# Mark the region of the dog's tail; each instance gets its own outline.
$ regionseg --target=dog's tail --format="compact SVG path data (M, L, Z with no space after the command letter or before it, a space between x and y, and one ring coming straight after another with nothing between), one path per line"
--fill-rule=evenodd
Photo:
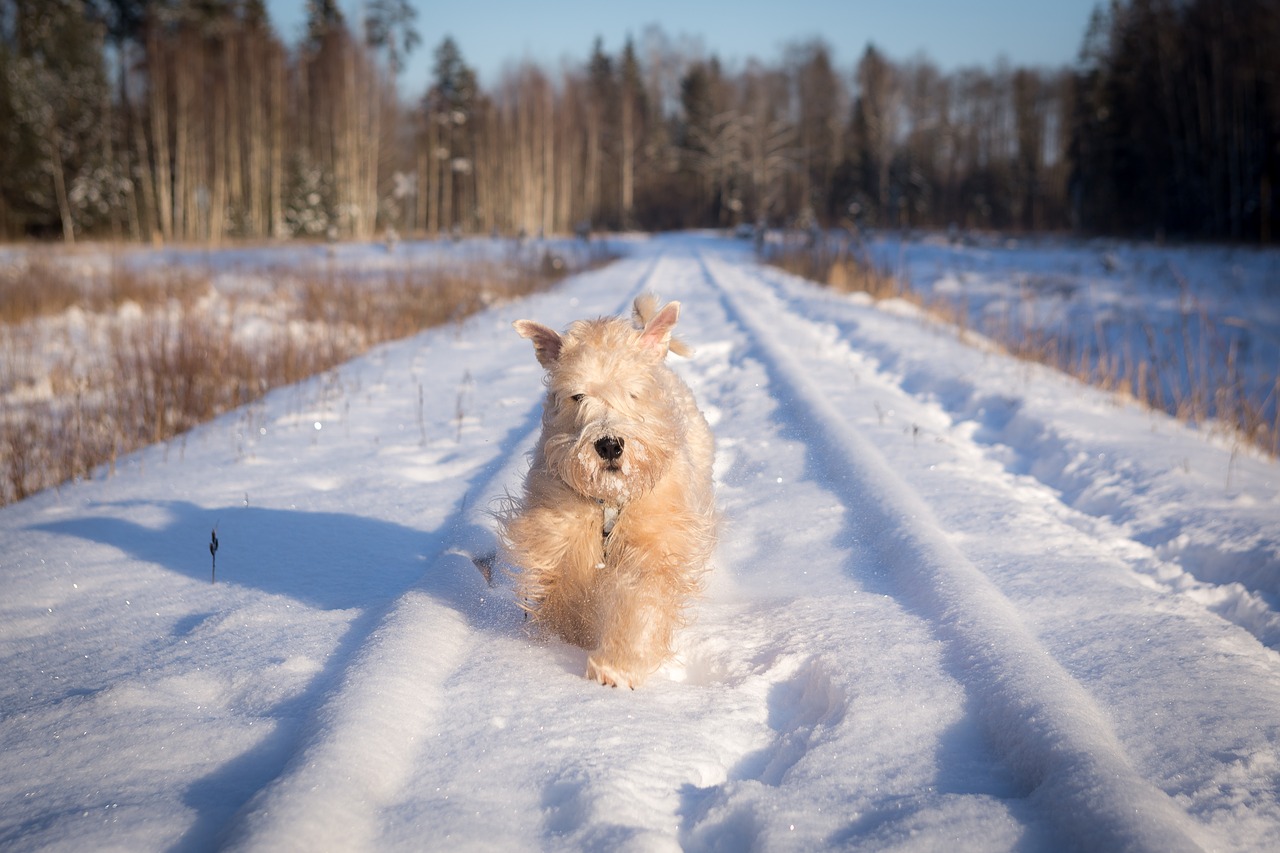
M644 329L648 323L657 313L661 307L657 295L652 293L644 293L636 298L633 304L632 320L637 329ZM694 349L680 338L672 335L669 341L669 351L683 357L691 357L694 353Z

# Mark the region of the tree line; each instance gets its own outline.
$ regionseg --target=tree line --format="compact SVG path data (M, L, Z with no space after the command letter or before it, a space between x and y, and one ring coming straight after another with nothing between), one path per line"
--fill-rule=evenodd
M589 229L727 227L742 223L810 227L944 227L1274 240L1280 129L1280 7L1272 0L1118 0L1095 12L1071 68L1013 67L1004 62L946 72L924 57L895 61L868 44L851 68L841 68L822 39L792 45L771 63L752 58L731 69L690 41L651 27L612 54L597 40L584 61L552 71L531 63L510 66L485 90L456 42L446 36L433 48L430 80L402 81L406 56L422 44L408 0L367 0L362 21L347 21L336 0L308 0L305 37L288 46L272 28L262 0L0 0L0 237L43 236L209 241L297 236L365 239L387 232L537 234Z

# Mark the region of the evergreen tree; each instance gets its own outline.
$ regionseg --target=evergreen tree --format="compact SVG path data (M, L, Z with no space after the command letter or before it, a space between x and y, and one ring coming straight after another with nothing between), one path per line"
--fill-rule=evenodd
M393 75L399 75L403 69L405 59L422 41L413 23L417 16L417 10L405 0L369 0L365 20L366 39L371 49L386 50L388 65Z
M1079 225L1092 231L1189 237L1269 240L1275 236L1280 199L1280 52L1280 6L1269 0L1115 0L1108 15L1097 11L1091 21L1073 83L1070 181L1073 210Z
M634 227L636 182L642 168L643 145L649 120L649 106L641 69L633 40L628 36L624 46L619 69L619 107L620 225L624 228Z
M29 233L44 233L59 227L65 240L73 242L79 221L95 212L84 204L99 199L89 185L101 171L104 123L102 111L107 99L107 81L103 66L102 29L91 20L84 0L0 0L0 149L0 224Z
M308 52L313 54L319 51L328 37L335 33L345 30L346 23L337 0L306 0L306 16L307 24L305 46Z
M832 65L829 47L819 39L792 49L789 63L796 86L798 106L797 139L798 155L801 159L800 173L804 203L816 216L827 222L839 213L834 209L838 202L831 197L831 187L841 155L840 135L837 131L838 117L842 111L843 91Z
M865 202L863 211L873 224L887 224L891 214L890 180L896 129L896 90L893 67L873 45L868 45L855 71L857 94L854 102L850 133L852 149L850 153Z
M424 100L426 131L425 145L434 164L434 179L429 185L432 201L428 226L451 232L461 227L460 212L465 210L468 189L473 188L466 179L474 170L474 140L476 123L472 120L478 95L478 87L474 70L467 65L454 38L446 36L435 51L433 68L434 82Z
M446 36L435 51L433 69L434 82L428 94L428 98L432 109L438 112L453 111L470 112L477 94L477 83L475 73L465 62L460 48L452 37Z
M620 157L618 149L621 133L619 126L620 118L619 87L611 57L603 49L602 39L596 37L587 67L586 142L587 153L585 197L588 219L591 223L617 228L620 220L616 164Z

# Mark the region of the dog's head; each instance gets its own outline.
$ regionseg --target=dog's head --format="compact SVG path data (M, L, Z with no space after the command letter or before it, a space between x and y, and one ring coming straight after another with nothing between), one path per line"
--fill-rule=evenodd
M650 491L666 470L675 451L684 442L684 414L670 391L673 378L664 363L669 350L685 355L690 351L671 334L678 318L679 302L672 302L658 309L656 298L647 295L636 299L632 324L616 317L577 321L562 335L539 323L523 319L513 324L519 333L533 342L538 360L548 372L543 419L543 454L548 470L583 496L617 505Z

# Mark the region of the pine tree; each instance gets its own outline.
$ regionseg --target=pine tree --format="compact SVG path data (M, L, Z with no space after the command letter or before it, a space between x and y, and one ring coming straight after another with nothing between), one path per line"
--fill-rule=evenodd
M93 192L92 182L103 177L103 107L107 100L107 81L103 66L102 29L91 20L84 0L0 0L0 21L4 21L0 44L0 130L0 220L28 233L43 233L57 226L67 242L74 241L78 224L94 213L99 195Z
M428 208L428 228L452 232L463 226L458 213L463 207L467 189L465 179L474 169L473 118L478 89L475 73L465 62L460 49L452 37L446 36L434 52L434 82L424 99L426 133L423 142L428 148L434 179L426 189L432 195Z
M392 74L397 76L403 71L405 58L421 43L421 38L413 24L417 16L417 10L405 0L369 0L365 19L366 40L371 49L386 51L388 64Z

